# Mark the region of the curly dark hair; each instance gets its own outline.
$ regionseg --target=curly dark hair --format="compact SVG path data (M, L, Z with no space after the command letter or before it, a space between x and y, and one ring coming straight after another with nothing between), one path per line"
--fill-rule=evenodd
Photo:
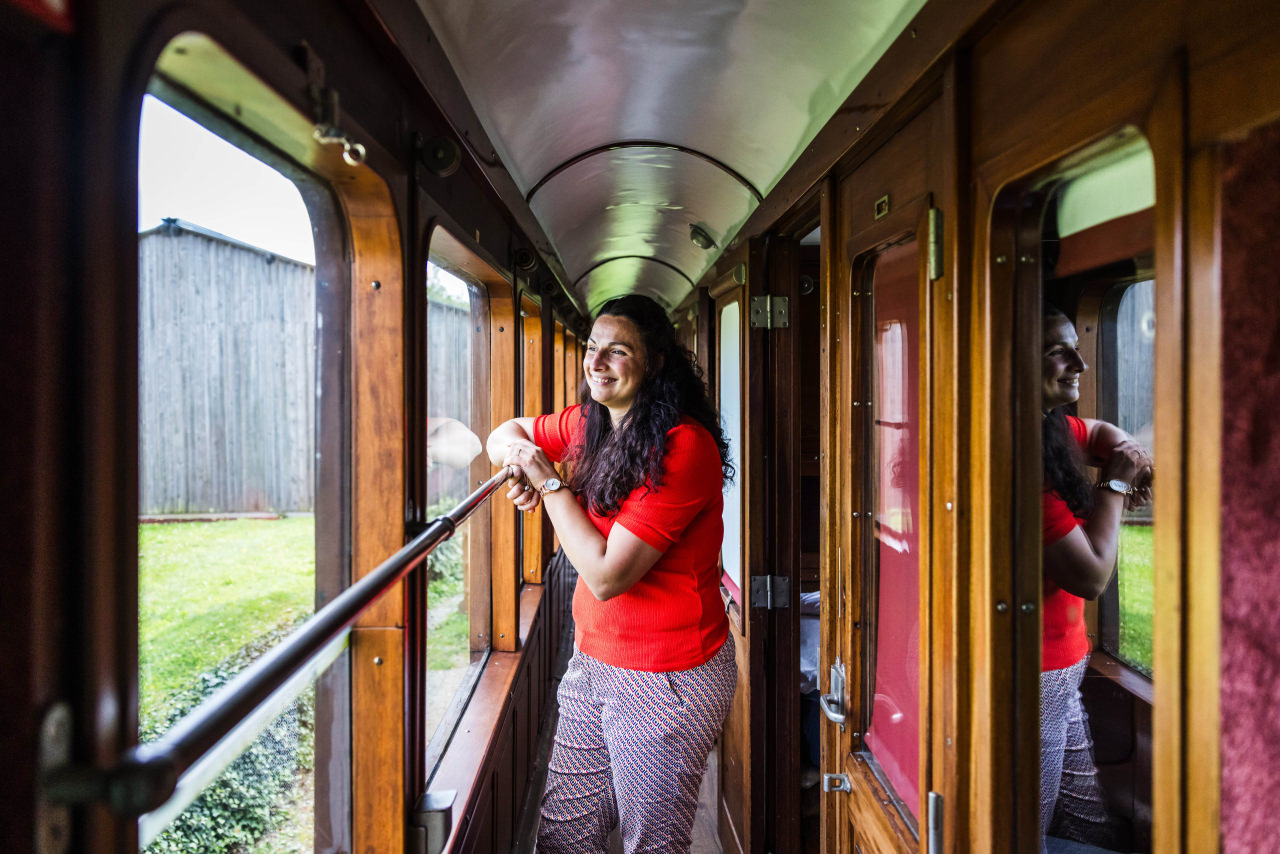
M1059 406L1045 415L1042 422L1042 442L1043 474L1045 486L1059 495L1077 517L1088 517L1093 507L1093 486L1085 471L1083 455L1069 428L1064 407ZM1046 301L1043 306L1043 321L1070 319L1063 311Z
M646 369L632 405L615 431L607 408L593 400L585 377L578 390L584 421L581 444L573 446L568 455L573 464L570 486L575 492L585 497L589 508L599 515L615 515L625 498L636 488L647 483L650 491L659 487L667 434L685 414L706 428L718 446L722 473L726 481L731 481L735 474L717 411L709 399L701 370L692 353L677 344L674 326L664 310L653 299L640 295L629 295L606 302L597 316L614 316L629 319L641 333Z

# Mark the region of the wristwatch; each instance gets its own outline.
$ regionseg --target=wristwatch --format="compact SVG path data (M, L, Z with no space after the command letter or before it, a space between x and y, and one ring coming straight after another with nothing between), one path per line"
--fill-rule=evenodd
M1113 491L1119 494L1127 496L1134 492L1134 487L1128 482L1118 479L1110 479L1097 484L1099 489L1105 489Z
M544 496L550 493L559 490L563 485L562 481L555 477L549 477L539 488L539 495Z

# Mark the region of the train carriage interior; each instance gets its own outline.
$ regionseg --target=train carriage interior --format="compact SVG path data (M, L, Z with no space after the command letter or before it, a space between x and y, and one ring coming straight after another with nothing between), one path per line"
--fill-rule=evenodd
M2 696L10 712L0 745L5 850L89 854L500 854L535 851L562 678L575 644L574 600L590 593L546 512L519 513L484 445L499 425L587 401L592 323L610 299L639 293L662 307L702 376L729 446L717 578L738 680L701 784L689 850L703 854L1194 854L1274 851L1279 730L1280 416L1280 278L1270 237L1280 219L1280 3L1051 0L656 0L644 3L498 0L0 0L0 110L13 145L2 174L0 248L12 265L3 297L5 510ZM1094 585L1063 576L1064 554L1100 567ZM1121 447L1140 461L1131 483L1112 474ZM1067 746L1047 745L1060 717Z

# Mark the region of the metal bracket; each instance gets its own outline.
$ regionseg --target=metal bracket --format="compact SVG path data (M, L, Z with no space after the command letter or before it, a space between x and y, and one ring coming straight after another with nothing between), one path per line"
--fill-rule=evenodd
M342 157L347 164L354 167L364 163L367 155L365 147L356 141L340 127L341 119L339 91L325 84L325 67L323 61L307 42L303 41L297 49L296 59L307 75L307 92L311 105L314 124L313 139L321 145L339 145L343 147Z
M771 609L790 608L790 579L785 576L762 575L750 577L750 585L751 607Z
M430 791L423 794L410 814L408 848L411 854L441 854L452 828L452 810L456 795L455 789L454 790Z
M42 780L54 772L67 768L70 764L72 751L72 714L70 705L63 701L53 705L46 713L41 725L38 756L39 770ZM36 808L36 854L65 854L69 849L71 838L71 815L68 804L52 802L43 784Z
M823 775L822 783L824 792L852 792L851 782L846 774L828 774Z
M843 706L844 701L845 671L842 662L837 658L836 662L831 665L829 676L828 693L821 695L819 699L821 709L826 717L834 723L838 724L843 732L845 726L846 716Z
M927 798L927 832L928 836L927 847L928 854L943 854L943 797L939 792L929 791Z
M750 328L776 329L789 327L789 297L767 295L750 298Z

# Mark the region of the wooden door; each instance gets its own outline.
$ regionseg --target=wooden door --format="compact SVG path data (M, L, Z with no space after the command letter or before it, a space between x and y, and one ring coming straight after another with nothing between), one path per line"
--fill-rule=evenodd
M822 652L819 681L825 713L822 759L824 850L840 854L922 851L927 841L930 809L940 818L945 797L954 790L949 747L954 730L945 701L953 675L932 653L952 623L938 596L955 584L953 561L937 557L948 520L933 518L931 462L953 438L936 418L937 402L930 389L934 368L938 306L948 304L937 285L942 276L941 213L935 206L940 178L926 155L943 138L941 109L924 110L840 185L836 212L842 247L828 290L824 339L832 388L824 399L826 452ZM939 380L939 395L953 381L952 375Z
M764 773L764 656L765 612L752 607L750 580L762 558L762 485L759 478L763 436L758 429L763 398L758 384L748 379L759 376L763 346L747 321L755 245L754 240L750 249L736 253L727 272L709 290L714 302L714 343L717 403L736 472L735 482L724 490L725 535L722 550L722 593L730 623L730 636L735 643L738 678L734 701L724 726L719 751L719 791L717 799L717 823L723 851L727 854L756 854L765 850Z

